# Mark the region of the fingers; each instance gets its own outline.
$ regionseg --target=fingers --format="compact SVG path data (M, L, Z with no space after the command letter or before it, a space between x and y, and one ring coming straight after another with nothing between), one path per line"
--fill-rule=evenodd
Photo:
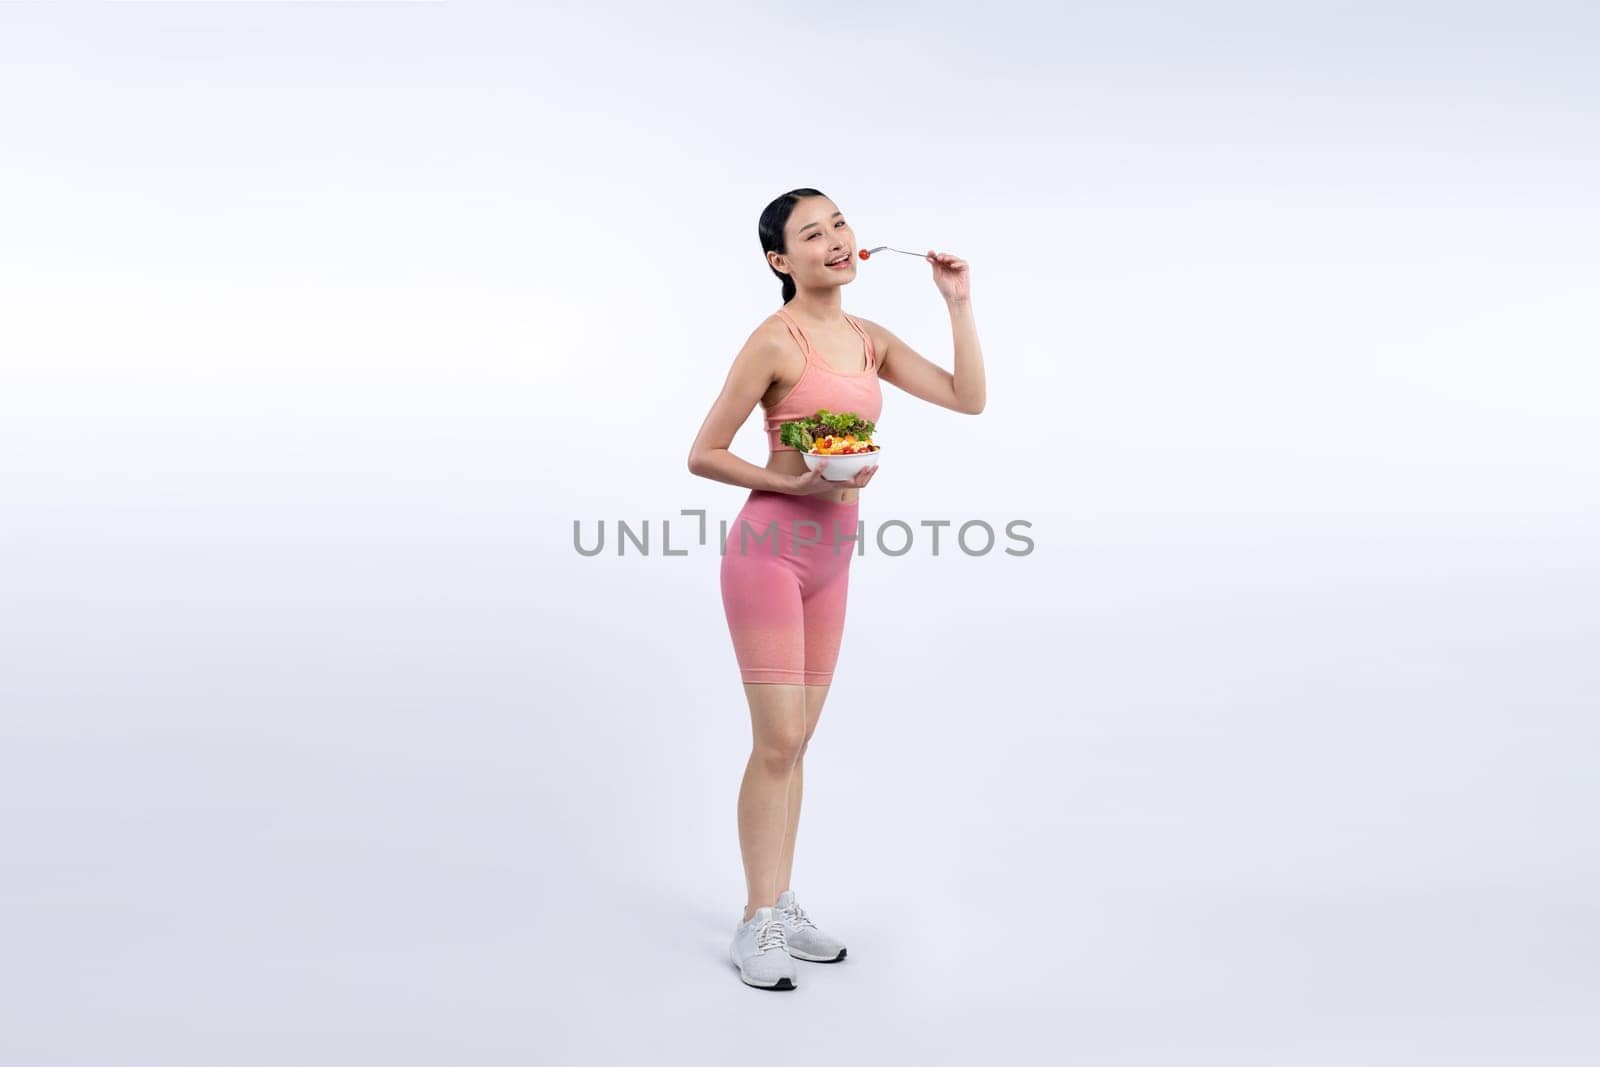
M935 266L957 271L967 269L968 265L965 261L949 253L942 253L931 250L927 254L928 261Z

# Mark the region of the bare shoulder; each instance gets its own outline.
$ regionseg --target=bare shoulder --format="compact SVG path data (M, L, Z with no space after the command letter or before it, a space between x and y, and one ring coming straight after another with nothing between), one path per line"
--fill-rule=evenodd
M745 342L739 354L739 359L757 363L775 371L781 366L785 343L790 338L787 329L778 316L770 315L754 328Z
M752 334L752 339L758 338L775 348L781 347L791 336L788 328L782 319L776 314L768 314L756 327Z
M746 382L754 383L759 382L762 389L782 379L787 365L784 343L788 340L788 333L781 320L775 316L768 316L751 331L733 361L732 375Z

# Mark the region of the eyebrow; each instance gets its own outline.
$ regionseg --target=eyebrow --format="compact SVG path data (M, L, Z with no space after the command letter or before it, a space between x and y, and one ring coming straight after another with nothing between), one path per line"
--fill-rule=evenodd
M815 222L805 225L797 232L797 236L804 234L805 231L815 226L821 225L820 223ZM838 212L835 212L832 218L837 218L842 216L842 211Z

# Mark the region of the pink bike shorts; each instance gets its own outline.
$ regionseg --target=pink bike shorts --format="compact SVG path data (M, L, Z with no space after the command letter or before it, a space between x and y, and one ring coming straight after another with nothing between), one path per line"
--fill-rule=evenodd
M729 523L721 565L721 587L724 609L743 683L830 685L840 649L845 616L850 563L859 542L859 497L843 504L822 495L802 496L754 489L735 520Z

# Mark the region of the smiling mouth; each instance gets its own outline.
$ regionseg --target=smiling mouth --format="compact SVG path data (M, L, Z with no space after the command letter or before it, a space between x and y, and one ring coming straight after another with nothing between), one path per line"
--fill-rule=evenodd
M836 269L842 266L847 265L853 262L852 258L848 253L840 259L836 261L830 261L824 264L831 269Z

